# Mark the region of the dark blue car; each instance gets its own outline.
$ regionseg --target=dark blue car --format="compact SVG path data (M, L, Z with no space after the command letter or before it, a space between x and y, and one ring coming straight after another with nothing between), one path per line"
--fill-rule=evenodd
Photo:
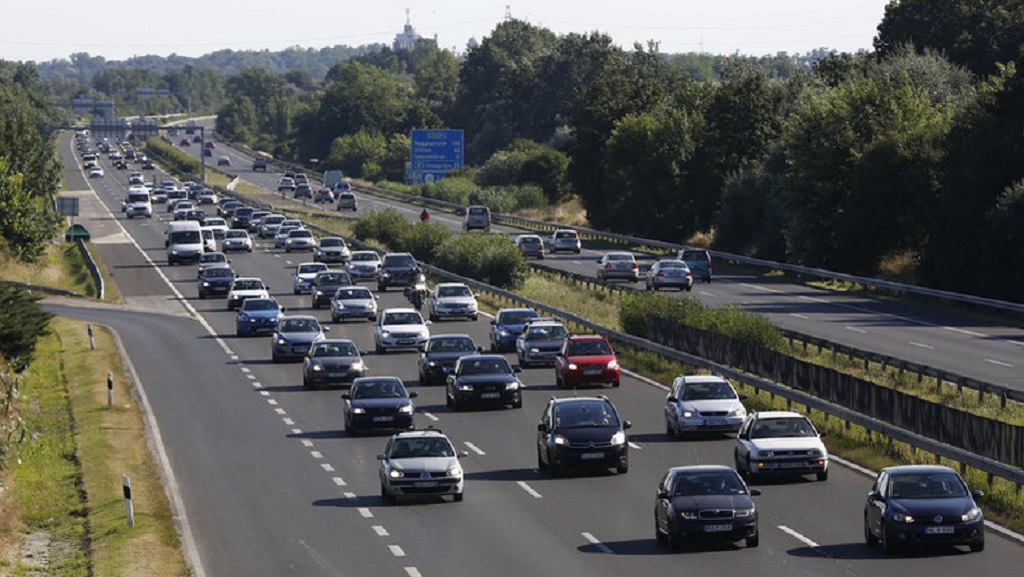
M532 308L509 308L499 310L491 324L489 334L490 348L492 352L515 350L515 344L518 337L523 331L526 321L533 318L539 318L539 314Z
M198 279L198 299L204 299L209 296L227 296L236 277L234 272L229 265L215 265L213 266L208 266L202 270Z
M236 336L248 336L262 334L272 334L276 331L279 321L283 316L284 309L274 298L248 298L243 301L236 319Z

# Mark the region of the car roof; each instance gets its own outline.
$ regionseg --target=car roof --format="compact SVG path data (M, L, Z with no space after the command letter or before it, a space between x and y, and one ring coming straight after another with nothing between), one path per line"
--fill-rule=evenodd
M956 473L955 470L949 467L938 465L931 465L924 464L920 465L905 465L888 467L881 470L893 476L908 474L933 473Z
M728 380L722 377L715 375L681 375L680 377L686 384L697 383L722 382L728 382ZM763 412L757 414L766 414L771 412Z
M692 465L690 466L685 466L673 467L669 469L669 473L676 474L690 472L710 472L714 471L725 472L727 471L735 473L735 470L730 467L723 465Z
M447 436L442 431L434 429L421 429L417 430L405 431L397 433L392 436L393 439L404 438L440 437L447 439Z
M606 341L607 339L600 335L576 335L574 336L570 336L569 339L570 341L591 340L595 340Z
M316 316L309 315L288 315L284 317L283 316L282 320L291 320L296 319L309 320L313 320L319 322Z
M445 338L451 338L455 337L460 338L466 338L472 340L472 338L467 334L460 334L449 333L443 334L431 335L428 340L435 340Z
M453 282L449 282L447 283L439 283L434 287L464 287L469 288L465 283Z
M585 397L551 397L550 402L557 405L566 404L570 404L582 402L604 402L610 405L615 406L606 396L600 395L599 396Z
M341 338L332 338L330 339L323 339L316 342L315 344L337 344L348 343L355 344L351 339ZM373 378L384 378L382 377L370 377Z
M760 411L751 415L758 419L779 418L806 418L806 415L798 412L790 411Z

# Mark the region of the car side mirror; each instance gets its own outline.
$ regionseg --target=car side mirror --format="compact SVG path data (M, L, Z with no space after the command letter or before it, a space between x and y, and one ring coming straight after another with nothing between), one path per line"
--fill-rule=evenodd
M323 326L322 329L324 332L328 332L332 329L328 326Z
M657 498L660 499L668 499L670 496L668 492L664 491L659 491L657 494Z
M418 393L414 391L413 392L409 392L408 395L409 398L416 398L418 395Z
M348 393L343 393L340 397L344 400L350 400L350 394Z
M387 459L387 456L384 454L378 454L376 457L376 459L382 461Z
M460 459L469 457L469 453L466 451L459 451L456 456Z
M522 369L520 365L513 365L512 368L513 372L516 373L521 373L522 371ZM525 389L525 384L524 387Z
M623 428L624 430L629 429L632 427L632 422L627 420L623 422Z
M431 325L432 323L432 321L428 320L426 322L425 320L425 325Z
M601 259L598 259L594 262L601 263Z
M546 433L549 431L548 427L545 423L541 422L543 423L538 423L537 427L537 431L539 432Z
M882 498L881 494L877 491L872 490L868 494L868 500L871 501L878 501L882 500Z
M760 489L752 488L753 489L748 489L749 494L753 497L755 496L759 496L763 493Z
M972 489L971 494L974 499L979 499L985 496L984 492L980 490L973 490Z
M739 395L738 396L739 400L746 400L748 397L749 396L745 394L741 394Z
M677 397L671 395L667 397L666 401L674 403L679 401L678 400Z
M287 309L287 307L283 306L281 306L281 311L282 313L286 311Z
M489 325L496 326L496 320L491 320Z
M818 435L820 437L824 437L828 435L828 431L826 430L822 431L820 431Z

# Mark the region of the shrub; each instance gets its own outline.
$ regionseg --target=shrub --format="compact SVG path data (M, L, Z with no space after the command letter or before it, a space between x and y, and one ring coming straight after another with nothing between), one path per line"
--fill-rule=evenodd
M409 228L403 241L401 250L408 251L418 260L428 262L435 262L438 249L455 234L445 225L437 222L419 222Z
M511 241L506 236L470 233L466 234L453 235L438 248L434 264L443 269L493 285L508 289L516 288L524 281L528 273L529 268L522 256Z
M373 239L389 247L393 250L399 250L413 225L396 210L390 208L382 211L372 211L357 221L353 229L353 233L357 239L365 241Z
M15 371L20 373L31 363L38 339L48 333L49 320L55 315L42 310L38 303L41 297L31 294L27 291L10 285L2 285L0 289L0 353Z

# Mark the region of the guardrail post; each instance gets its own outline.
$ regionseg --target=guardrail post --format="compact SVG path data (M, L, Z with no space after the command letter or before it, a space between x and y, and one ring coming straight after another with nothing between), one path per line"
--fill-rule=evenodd
M1001 408L1005 409L1006 408L1007 400L1007 391L1008 390L1004 389L1001 391L1000 398L1000 404ZM1018 491L1020 487L1018 484Z
M93 329L91 323L87 323L87 330L90 346L90 350L95 350L95 344L94 340ZM1004 402L1005 404L1005 399Z

